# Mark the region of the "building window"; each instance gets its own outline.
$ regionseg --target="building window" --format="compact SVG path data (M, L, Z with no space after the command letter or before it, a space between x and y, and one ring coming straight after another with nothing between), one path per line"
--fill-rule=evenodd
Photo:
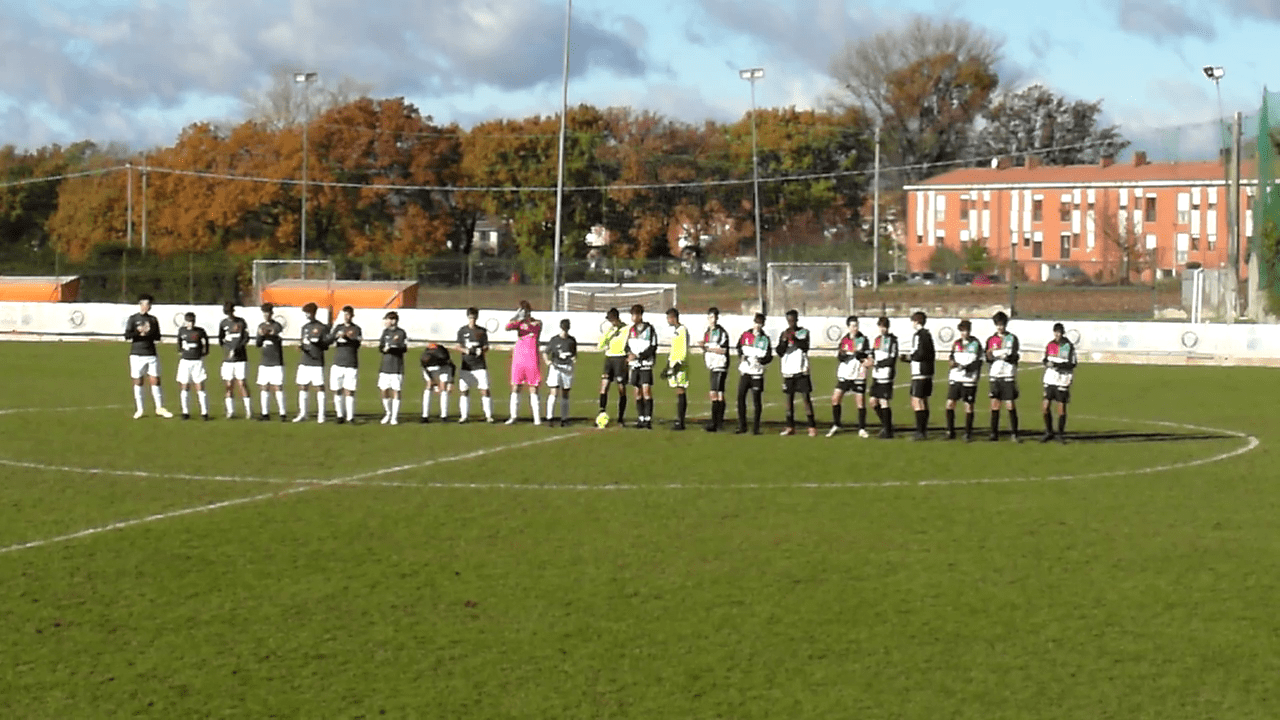
M1190 239L1190 250L1195 251L1199 250L1200 239L1199 235L1193 234Z
M1041 222L1043 218L1043 199L1035 199L1033 201L1032 218L1033 222Z
M1060 213L1059 214L1061 222L1066 223L1071 222L1072 206L1070 203L1062 202L1059 206Z
M960 221L968 221L971 210L972 200L968 198L961 198L959 205Z
M1072 248L1079 249L1080 247L1080 233L1076 233L1072 235Z
M1043 257L1043 242L1037 238L1032 244L1031 248L1032 250L1032 258L1038 259Z
M935 222L945 222L945 196L938 196L935 202Z
M922 245L923 243L923 235L921 234L917 234L916 237L917 245Z
M1209 235L1207 241L1207 250L1211 252L1216 249L1216 235Z
M1030 233L1024 233L1022 240L1023 240L1022 245L1025 249L1031 247L1032 237Z
M1145 199L1145 207L1144 222L1155 222L1157 219L1157 206L1156 197L1152 196L1147 196Z
M1060 237L1060 259L1066 260L1070 259L1070 255L1072 247L1072 235L1064 232Z

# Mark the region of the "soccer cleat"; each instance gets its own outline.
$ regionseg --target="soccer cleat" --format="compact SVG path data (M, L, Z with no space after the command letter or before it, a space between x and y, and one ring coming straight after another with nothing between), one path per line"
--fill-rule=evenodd
M173 418L174 414L163 407L156 407L156 413L159 417L166 418Z
M493 424L497 423L495 418L491 416L487 416L485 421L489 424Z
M882 427L877 436L880 439L888 439L892 437L888 429Z
M143 411L142 410L138 410L133 414L133 419L141 419L144 415Z
M212 418L207 414L202 415L203 419L203 420L207 422L211 420Z
M781 436L789 436L795 434L795 429L789 427L782 430L779 434Z
M955 432L949 432L944 435L944 440L949 441L955 440L957 437Z
M283 422L287 422L289 421L287 415L283 413L281 413L280 417L280 421Z
M989 436L989 440L992 442L998 442L1000 438L998 434L994 433L993 433Z
M380 424L381 424L385 425L390 423L391 419L389 415L384 415L380 420Z
M542 421L540 419L536 419L533 421L533 425L538 426L542 425Z
M1051 442L1056 437L1051 433L1045 433L1042 437L1040 441L1043 444Z
M320 424L324 424L326 420L326 416L322 415L319 415L317 419L317 423Z
M258 419L261 422L266 422L270 420L270 418L269 414L261 414Z
M858 432L859 437L865 439L869 438L870 434L865 428L861 428Z
M839 426L833 425L826 434L827 438L833 437L839 432L841 428Z
M465 424L469 422L468 418L466 417L461 417L458 421L457 420L458 424Z
M713 423L709 423L704 426L704 431L708 433L712 433L719 432L717 428Z
M189 420L190 418L190 414L188 413L182 413L181 418L183 420Z
M342 416L338 416L336 419L336 423L340 425L345 423L348 421Z
M964 442L968 443L972 443L973 442L973 438L972 433L966 433L964 436Z
M305 414L299 414L291 421L295 423L299 423L305 421L307 418Z
M808 429L808 435L811 437L816 437L818 433L816 427L811 427L809 428Z
M430 418L426 416L422 416L419 420L420 424L427 424L430 422Z
M1017 434L1011 434L1010 439L1012 443L1018 444L1022 443L1022 438Z
M748 429L744 427L739 427L735 430L735 434L739 435L748 433Z
M388 425L397 425L399 424L398 419L394 418L393 418L389 421Z
M926 440L927 436L925 433L916 431L918 432L913 433L910 439L917 442Z
M515 417L511 417L504 423L507 425L511 425L515 424L516 420L516 418ZM426 419L424 419L425 423Z

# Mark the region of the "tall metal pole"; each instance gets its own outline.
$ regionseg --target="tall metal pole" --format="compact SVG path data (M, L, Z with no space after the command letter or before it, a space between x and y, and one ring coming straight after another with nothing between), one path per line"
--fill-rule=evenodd
M1232 196L1235 201L1235 210L1231 218L1232 225L1228 248L1228 260L1231 267L1230 282L1231 293L1227 322L1233 323L1241 308L1239 287L1240 263L1240 230L1242 214L1239 207L1239 196L1241 180L1242 124L1242 113L1238 111L1234 113L1232 132L1233 139L1231 180ZM1257 192L1262 193L1263 188L1259 188Z
M1011 319L1015 313L1017 278L1018 274L1017 254L1020 237L1011 228L1011 259L1009 275L1009 315ZM1017 192L1017 190L1012 190L1009 192Z
M302 278L307 279L307 266L305 262L307 255L307 198L308 162L309 88L304 81L303 85L304 97L303 152L301 206L301 223L300 227L301 241L301 257L303 261L301 269Z
M133 229L133 206L132 173L132 162L126 163L127 179L126 197L127 211L126 227L127 247L132 249Z
M740 76L749 81L751 89L751 113L754 221L757 259L757 301L762 313L767 314L767 307L764 299L763 290L764 263L761 236L761 215L760 206L757 138L755 81L763 76L763 70L758 68L740 71Z
M555 209L555 221L553 247L552 297L551 305L553 311L558 310L562 224L567 114L567 99L569 71L570 28L572 0L566 0L565 28L563 62L562 93L562 105L560 114L557 179Z
M879 263L880 215L879 199L880 195L880 140L881 128L877 123L874 139L875 144L874 157L873 184L873 264L872 283L873 291L878 292Z
M144 153L141 174L141 242L142 254L145 255L147 250L147 228L148 224L147 217L147 183L148 177L146 156Z

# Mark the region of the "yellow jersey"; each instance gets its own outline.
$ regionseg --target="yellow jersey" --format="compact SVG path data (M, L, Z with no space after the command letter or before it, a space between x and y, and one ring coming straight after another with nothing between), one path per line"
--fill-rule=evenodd
M668 363L673 366L677 364L686 362L688 353L689 337L689 333L687 327L682 324L676 326L674 330L674 334L668 358Z
M628 329L626 325L620 325L606 330L598 342L598 347L604 351L606 356L613 357L621 357L627 354Z

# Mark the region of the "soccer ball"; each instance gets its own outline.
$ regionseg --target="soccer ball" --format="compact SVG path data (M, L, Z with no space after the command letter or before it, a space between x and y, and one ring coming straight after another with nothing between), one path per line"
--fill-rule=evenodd
M603 429L608 426L610 419L607 412L601 412L596 416L595 423L598 428Z

